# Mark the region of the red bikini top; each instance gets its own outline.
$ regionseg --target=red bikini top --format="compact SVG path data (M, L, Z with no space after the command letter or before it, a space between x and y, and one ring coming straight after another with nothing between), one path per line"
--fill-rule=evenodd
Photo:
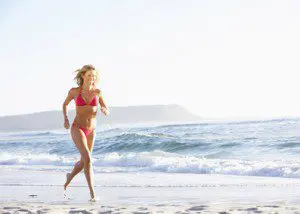
M98 105L99 99L97 95L94 96L92 100L89 104L86 103L82 96L81 91L81 87L80 90L78 97L77 95L76 104L76 106L86 106L84 105L96 106Z

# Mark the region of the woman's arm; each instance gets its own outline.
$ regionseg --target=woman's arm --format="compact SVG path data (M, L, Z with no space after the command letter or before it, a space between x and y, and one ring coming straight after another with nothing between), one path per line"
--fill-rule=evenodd
M67 109L68 104L69 104L74 97L74 88L70 89L66 98L63 104L63 108L64 122L64 126L67 130L70 127L67 113L68 112Z
M106 115L110 114L109 113L109 110L106 104L105 103L103 96L102 91L99 90L99 102L101 107L101 111Z

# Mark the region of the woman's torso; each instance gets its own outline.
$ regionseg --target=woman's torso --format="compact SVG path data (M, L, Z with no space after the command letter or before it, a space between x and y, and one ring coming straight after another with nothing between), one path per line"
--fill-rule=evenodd
M80 127L84 127L90 129L94 129L96 126L96 116L98 109L99 100L97 91L95 90L91 93L83 93L80 87L78 87L78 89L77 96L74 98L76 106L76 115L74 120Z

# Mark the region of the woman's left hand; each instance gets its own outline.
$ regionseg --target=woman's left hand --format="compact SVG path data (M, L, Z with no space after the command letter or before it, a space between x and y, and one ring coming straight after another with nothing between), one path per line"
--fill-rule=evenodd
M105 107L101 107L101 112L106 115L108 115L109 114L109 110Z

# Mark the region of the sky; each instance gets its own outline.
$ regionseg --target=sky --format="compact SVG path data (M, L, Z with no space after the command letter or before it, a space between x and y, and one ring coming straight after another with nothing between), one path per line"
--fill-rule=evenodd
M0 54L1 76L0 93L1 101L0 116L24 114L62 109L62 104L70 88L76 87L74 71L86 64L93 64L100 73L99 87L108 106L159 105L178 104L197 115L208 118L245 117L300 117L299 80L300 60L300 2L284 0L206 0L122 0L100 1L18 0L0 0ZM73 101L68 109L74 108Z

